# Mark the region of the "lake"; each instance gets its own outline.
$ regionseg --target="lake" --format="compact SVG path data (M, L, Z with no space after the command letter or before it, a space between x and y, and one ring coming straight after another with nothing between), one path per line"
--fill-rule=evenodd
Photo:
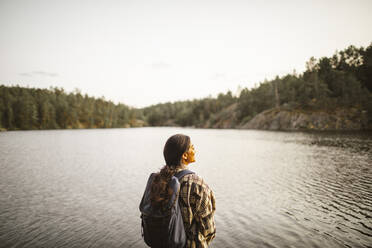
M217 234L210 247L372 247L372 133L329 133L279 132L244 130L188 129L178 128L134 128L128 129L21 131L0 133L0 247L146 247L140 235L140 215L138 207L149 174L160 169L164 163L162 149L168 137L176 133L183 133L190 136L196 151L196 162L188 167L202 176L215 193L217 210L215 215Z

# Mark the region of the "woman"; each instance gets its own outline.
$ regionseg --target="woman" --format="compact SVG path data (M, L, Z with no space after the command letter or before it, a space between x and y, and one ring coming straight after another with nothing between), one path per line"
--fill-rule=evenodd
M216 231L214 219L215 205L215 200L213 192L200 176L193 174L187 174L180 181L180 188L179 203L187 237L187 242L186 247L196 248L197 247L207 247L215 236ZM170 137L165 144L163 152L166 164L155 177L152 184L150 196L152 206L160 208L167 203L172 193L169 189L168 184L174 174L187 168L189 164L195 162L195 150L193 145L190 140L190 137L182 134L177 134Z

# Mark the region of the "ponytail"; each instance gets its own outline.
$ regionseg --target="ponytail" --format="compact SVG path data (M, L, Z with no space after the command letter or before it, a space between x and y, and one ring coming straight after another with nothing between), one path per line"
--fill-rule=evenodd
M171 188L170 189L168 185L172 177L176 172L176 168L165 165L166 166L163 166L159 173L156 174L153 181L150 193L150 198L152 206L156 208L163 208L168 202L173 192Z

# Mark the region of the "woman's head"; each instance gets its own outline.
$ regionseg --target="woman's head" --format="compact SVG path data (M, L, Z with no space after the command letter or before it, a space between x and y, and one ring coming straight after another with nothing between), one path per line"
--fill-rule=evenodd
M187 164L195 161L194 158L194 150L190 140L190 137L186 135L181 134L178 134L171 136L167 141L164 147L163 153L166 163L167 166L171 167L175 167L179 166L183 163L181 162L187 163Z

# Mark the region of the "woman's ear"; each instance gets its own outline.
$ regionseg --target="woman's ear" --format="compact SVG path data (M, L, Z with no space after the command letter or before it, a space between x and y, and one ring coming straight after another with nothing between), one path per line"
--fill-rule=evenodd
M184 154L183 152L182 159L185 161L187 161L188 155L186 152Z

